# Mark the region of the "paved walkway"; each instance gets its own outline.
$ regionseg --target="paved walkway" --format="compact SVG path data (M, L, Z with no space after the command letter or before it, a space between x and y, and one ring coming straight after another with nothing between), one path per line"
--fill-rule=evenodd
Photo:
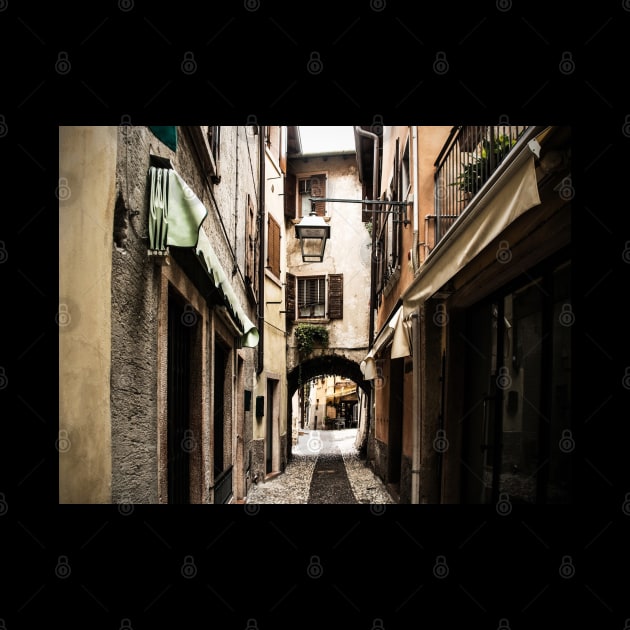
M293 455L284 472L276 477L258 484L250 489L247 499L247 504L324 504L373 504L394 503L382 482L359 457L355 444L357 429L348 429L319 431L302 430L298 442L293 448Z

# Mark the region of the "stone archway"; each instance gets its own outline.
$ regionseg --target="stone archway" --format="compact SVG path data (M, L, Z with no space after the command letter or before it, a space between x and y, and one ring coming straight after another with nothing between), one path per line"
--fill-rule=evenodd
M372 388L372 383L364 379L359 363L343 355L335 354L321 354L323 355L308 358L287 372L287 417L290 423L293 414L292 403L293 396L302 383L323 375L338 375L354 381L370 400ZM291 440L287 439L289 458L291 457ZM367 447L367 443L361 446L360 451L364 452ZM367 439L369 425L365 429L365 434ZM371 422L368 412L367 423Z

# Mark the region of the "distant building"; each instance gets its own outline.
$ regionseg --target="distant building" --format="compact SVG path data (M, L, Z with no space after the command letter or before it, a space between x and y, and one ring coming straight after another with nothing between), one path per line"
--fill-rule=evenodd
M314 429L316 416L318 428L325 428L326 406L322 395L317 411L310 407L302 391L304 384L311 379L335 375L351 380L368 392L372 385L365 381L360 370L360 363L368 350L370 260L372 256L370 231L362 211L362 192L355 150L308 154L302 153L298 127L289 127L288 162L285 189L285 211L287 266L285 286L286 297L285 310L287 330L287 378L292 407L300 405L300 427L307 417L310 429ZM330 237L326 242L322 260L313 260L303 256L301 241L296 237L296 226L312 213L330 229ZM299 345L302 331L312 342L308 347ZM368 413L367 407L362 407L364 415Z

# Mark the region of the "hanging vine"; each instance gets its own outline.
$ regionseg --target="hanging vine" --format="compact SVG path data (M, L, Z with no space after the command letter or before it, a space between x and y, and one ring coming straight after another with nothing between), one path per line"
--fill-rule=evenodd
M329 339L329 332L327 327L320 325L305 323L296 325L294 332L296 342L298 350L301 355L306 356L311 353L315 346L324 347L328 347Z

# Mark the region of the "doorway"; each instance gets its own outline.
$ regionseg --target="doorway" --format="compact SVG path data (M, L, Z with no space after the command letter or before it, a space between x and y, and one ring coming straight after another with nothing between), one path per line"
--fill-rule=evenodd
M391 359L389 366L390 372L390 393L389 406L388 439L387 480L398 495L400 491L401 465L402 453L403 396L404 390L404 358Z
M265 470L266 474L270 474L276 470L275 462L277 449L279 416L279 402L278 398L279 380L267 377L267 398L266 421L265 444L265 454L266 466Z
M192 315L191 307L173 288L169 286L168 301L167 385L167 473L168 503L177 504L186 504L190 502L190 445L194 443L191 428L191 365L193 349L194 329L197 325L197 318Z
M572 439L570 415L571 369L571 334L570 261L557 265L548 265L536 274L527 275L526 280L512 285L489 301L469 308L465 333L467 343L465 399L462 432L462 503L487 503L507 499L515 503L562 503L570 501L572 484Z

